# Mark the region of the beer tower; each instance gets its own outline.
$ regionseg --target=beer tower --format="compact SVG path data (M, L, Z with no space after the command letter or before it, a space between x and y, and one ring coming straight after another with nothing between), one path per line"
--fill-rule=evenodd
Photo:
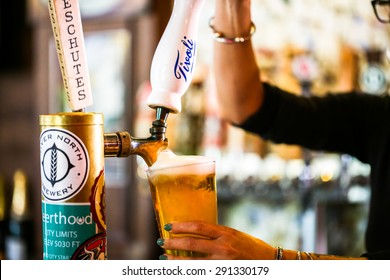
M107 259L105 207L104 157L126 157L130 155L140 155L150 167L156 160L160 151L168 149L168 140L165 136L168 114L181 112L181 97L188 88L191 82L195 65L197 46L196 36L199 11L204 0L175 0L171 17L156 50L151 67L151 78L152 92L148 99L147 104L156 111L156 118L152 123L149 138L134 138L127 132L104 133L103 129L104 119L102 114L85 112L85 108L93 104L89 80L80 11L78 1L49 0L49 10L58 57L68 102L72 112L63 112L47 115L40 115L40 155L42 198L43 259Z

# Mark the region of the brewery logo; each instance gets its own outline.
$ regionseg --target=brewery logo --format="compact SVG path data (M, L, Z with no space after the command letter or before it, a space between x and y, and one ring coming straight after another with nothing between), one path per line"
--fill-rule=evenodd
M74 134L66 130L58 128L51 128L42 132L40 138L40 156L41 168L42 194L45 198L51 201L63 201L76 195L83 187L87 179L89 171L89 160L87 150L82 141Z

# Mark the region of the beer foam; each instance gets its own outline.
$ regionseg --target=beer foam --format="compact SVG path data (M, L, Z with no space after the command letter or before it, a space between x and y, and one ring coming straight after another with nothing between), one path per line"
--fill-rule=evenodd
M194 164L198 164L214 162L215 161L211 157L192 155L191 156L185 155L175 155L171 150L167 150L160 153L156 162L146 170L149 172L152 172L164 169L164 174L171 173L173 174L179 171L172 170L171 172L166 170L171 168L178 167L183 168L178 172L182 173L188 171L188 173L199 174L214 173L215 171L214 165L206 166L202 166L202 168L198 168L194 167Z

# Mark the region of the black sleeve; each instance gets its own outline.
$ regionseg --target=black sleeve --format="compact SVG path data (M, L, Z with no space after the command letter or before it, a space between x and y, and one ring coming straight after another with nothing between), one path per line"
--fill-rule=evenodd
M384 250L382 251L372 252L368 252L362 255L362 257L365 257L370 260L390 260L390 250Z
M259 135L268 140L278 143L293 144L303 146L310 149L332 152L347 153L358 158L364 162L368 161L368 155L378 144L378 138L383 137L383 119L390 118L388 111L389 98L384 98L361 93L329 94L321 97L317 96L305 97L291 94L264 82L264 101L260 109L239 126L248 131Z

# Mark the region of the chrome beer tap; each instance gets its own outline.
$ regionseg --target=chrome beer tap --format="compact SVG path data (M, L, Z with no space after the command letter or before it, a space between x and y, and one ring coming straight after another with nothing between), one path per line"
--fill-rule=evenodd
M141 156L150 167L157 159L159 152L168 148L168 140L165 135L167 127L167 120L169 113L179 113L181 110L181 98L187 90L192 80L194 73L197 51L197 31L199 12L204 0L175 0L173 10L170 19L156 50L153 59L151 67L151 81L152 91L147 100L147 104L152 108L156 110L156 118L152 123L150 130L150 137L146 138L134 138L127 132L121 132L104 134L104 151L106 157L126 157L133 154Z
M156 120L153 121L150 130L150 136L146 138L140 138L132 137L128 132L104 133L104 153L105 157L127 157L130 155L138 155L142 157L148 166L151 166L157 159L159 152L168 148L168 140L165 135L167 125L166 123L169 112L169 110L163 107L158 107L156 110Z

